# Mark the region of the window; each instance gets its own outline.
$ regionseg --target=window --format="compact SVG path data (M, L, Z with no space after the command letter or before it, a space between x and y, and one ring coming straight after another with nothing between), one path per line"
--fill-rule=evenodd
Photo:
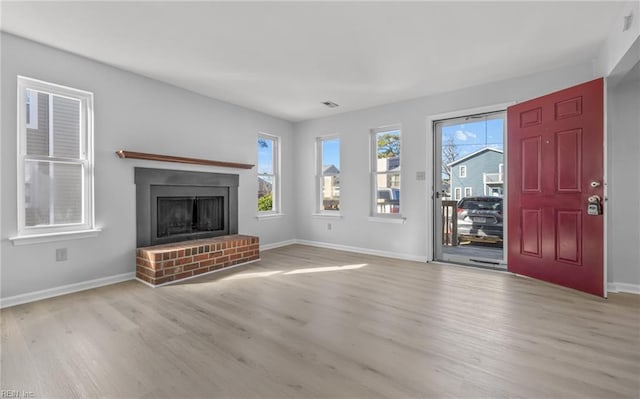
M317 170L316 174L318 182L317 184L319 204L317 208L321 213L328 212L336 212L340 210L340 139L335 136L330 138L317 138Z
M464 195L465 197L469 197L472 196L472 187L465 187L464 190Z
M279 212L279 139L280 138L262 133L258 135L257 145L258 159L258 177L257 181L258 185L258 202L257 204L258 212L263 214Z
M466 178L467 176L467 169L466 165L460 165L459 168L459 177L462 178Z
M456 187L455 190L455 195L454 199L456 200L460 200L462 197L462 189L460 187Z
M19 144L18 163L18 238L56 233L72 233L94 229L93 197L93 94L88 92L22 77L18 77L18 140Z
M373 202L372 209L372 216L400 216L401 170L401 164L400 159L401 153L400 142L401 132L399 127L385 128L373 129L371 137L372 147L372 186L373 190L372 197Z
M26 125L27 129L38 129L38 94L36 91L27 89L26 92L26 110L25 114L26 120Z

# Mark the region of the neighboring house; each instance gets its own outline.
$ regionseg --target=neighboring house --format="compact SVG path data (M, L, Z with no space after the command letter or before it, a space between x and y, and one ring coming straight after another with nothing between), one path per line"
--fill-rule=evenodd
M451 181L450 183L451 195L454 200L458 200L464 197L477 196L504 196L504 161L503 150L486 147L465 156L448 164L451 168Z
M339 170L334 164L323 166L322 177L323 180L322 189L323 210L335 210L339 209L340 183Z

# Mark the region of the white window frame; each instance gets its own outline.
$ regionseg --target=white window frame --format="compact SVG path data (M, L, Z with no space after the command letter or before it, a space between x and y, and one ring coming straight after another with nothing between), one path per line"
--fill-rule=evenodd
M380 218L387 219L400 219L405 220L402 214L403 208L402 192L403 184L403 177L402 172L403 168L402 141L402 128L400 124L393 125L383 126L370 130L370 184L371 188L370 193L370 221L375 221ZM398 131L400 138L400 153L399 157L400 173L400 200L398 213L379 213L377 210L377 184L376 180L379 174L383 174L398 173L397 171L391 172L378 172L377 169L377 134L391 131Z
M272 210L268 211L257 211L259 217L281 215L280 188L280 170L281 166L280 149L280 137L278 136L262 132L258 132L257 140L264 139L273 141L273 156L272 160L273 164L272 166L273 174L259 173L259 159L258 162L256 184L259 177L271 177L273 180L272 195Z
M465 165L460 165L458 169L459 169L459 177L462 178L466 178L467 176L467 166Z
M46 82L21 76L18 76L17 89L18 119L17 128L17 236L9 238L16 245L92 236L100 230L95 227L94 203L94 122L93 93L86 91ZM81 165L83 170L82 211L82 218L80 223L61 224L57 225L26 226L26 212L27 200L25 196L25 166L27 161L41 161ZM44 93L76 100L80 102L80 153L79 158L64 158L51 156L27 155L27 140L26 105L27 90ZM50 135L56 133L50 130Z
M28 114L29 118L29 122L26 123L26 129L38 129L38 111L39 107L38 102L38 92L34 90L27 89L26 94L25 105L28 101L29 105L29 109L28 113L25 109L25 118Z
M323 206L323 162L322 143L325 141L338 140L340 144L340 163L341 165L342 153L342 143L339 135L327 136L317 137L315 141L316 152L316 197L316 206L315 204L316 215L337 216L341 215L342 204L340 195L340 209L336 210L325 210ZM341 171L340 169L339 172L336 176L340 179Z
M473 193L472 187L464 187L464 197L470 197L474 194Z
M460 187L456 187L454 191L454 200L460 200L462 197L462 188Z

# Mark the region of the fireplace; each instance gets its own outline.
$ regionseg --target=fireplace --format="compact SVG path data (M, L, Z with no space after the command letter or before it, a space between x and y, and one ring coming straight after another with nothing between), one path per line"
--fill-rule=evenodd
M196 234L204 232L217 231L224 231L225 227L224 218L224 196L217 196L207 197L198 196L194 197L157 197L157 227L156 236L159 238L172 237L177 235L190 234Z
M142 168L135 168L137 224L137 246L141 247L234 234L238 233L238 175Z

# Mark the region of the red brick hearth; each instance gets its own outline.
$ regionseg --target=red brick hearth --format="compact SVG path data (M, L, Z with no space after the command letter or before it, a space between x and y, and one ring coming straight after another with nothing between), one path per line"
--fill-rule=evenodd
M254 236L240 235L229 235L225 236L138 248L136 259L136 277L152 285L158 285L182 279L259 259L259 238Z

